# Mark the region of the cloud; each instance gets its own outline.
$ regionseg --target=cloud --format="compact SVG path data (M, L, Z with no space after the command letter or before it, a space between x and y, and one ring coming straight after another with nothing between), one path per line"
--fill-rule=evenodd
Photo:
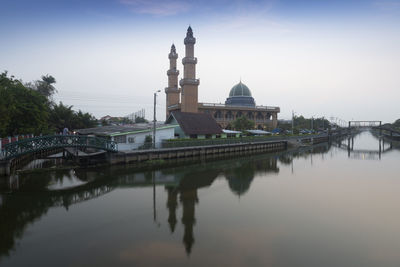
M191 7L190 3L183 1L173 1L151 0L120 0L120 3L129 7L134 13L143 14L147 14L157 16L167 16L174 15L188 11Z

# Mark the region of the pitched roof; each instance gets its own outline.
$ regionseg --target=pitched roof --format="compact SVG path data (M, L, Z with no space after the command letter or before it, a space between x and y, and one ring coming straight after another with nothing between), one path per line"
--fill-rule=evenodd
M221 134L222 130L215 120L211 115L203 113L192 113L176 111L173 111L170 116L167 120L167 123L171 122L171 117L175 118L181 128L186 135L192 135L196 134L198 135L217 134Z

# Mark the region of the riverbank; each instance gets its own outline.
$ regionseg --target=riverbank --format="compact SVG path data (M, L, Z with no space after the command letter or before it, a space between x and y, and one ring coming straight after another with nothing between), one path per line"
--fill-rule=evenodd
M190 159L208 157L211 155L227 155L240 153L275 152L284 151L291 147L299 147L326 142L331 138L339 137L339 135L331 136L324 134L319 135L291 136L274 137L272 140L252 140L252 142L247 142L227 144L219 144L200 146L195 146L141 150L122 151L111 153L105 153L92 158L81 158L77 157L75 161L78 165L86 167L95 166L131 164L135 164L139 167L157 167L172 159ZM7 176L23 167L18 165L21 160L11 160L9 161L0 161L0 176Z

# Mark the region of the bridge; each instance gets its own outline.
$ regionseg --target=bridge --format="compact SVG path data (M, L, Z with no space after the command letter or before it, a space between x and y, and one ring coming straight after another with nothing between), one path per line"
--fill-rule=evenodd
M348 123L348 127L351 128L353 127L358 128L363 128L368 127L366 128L381 127L382 125L382 121L349 121Z
M349 121L348 124L348 128L350 132L352 128L367 128L377 130L379 131L379 135L390 139L400 141L400 131L391 128L386 125L382 125L382 121Z
M93 148L106 151L113 152L117 152L117 144L113 141L102 138L92 136L78 135L47 135L49 136L44 136L20 140L20 141L10 143L5 145L2 149L0 155L0 160L7 161L17 158L23 155L34 154L41 151L45 151L53 149L66 148L73 148L77 151L84 148Z
M399 145L395 146L390 140L388 147L386 144L385 146L385 140L382 138L379 139L379 143L378 150L376 150L354 149L354 137L352 137L347 139L347 145L344 139L338 141L333 143L332 144L340 149L346 150L348 153L348 157L353 159L372 160L380 160L382 155L383 154L390 151L398 146Z

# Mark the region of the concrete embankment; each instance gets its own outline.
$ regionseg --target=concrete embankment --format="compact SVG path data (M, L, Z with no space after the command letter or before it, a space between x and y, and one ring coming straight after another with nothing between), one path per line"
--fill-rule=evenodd
M295 146L293 147L304 145L304 143L311 144L315 144L323 142L327 142L329 138L328 135L312 135L314 136L292 137L283 137L278 140L269 141L247 142L232 144L226 144L202 146L194 146L174 148L168 148L153 150L151 150L119 151L121 152L109 154L107 160L109 164L113 164L134 163L155 160L164 160L171 159L192 157L241 152L261 151L268 152L274 152L286 150L290 146Z
M234 152L249 151L262 150L267 152L271 152L285 150L287 147L287 141L273 141L271 142L243 143L206 146L199 146L187 147L171 148L152 150L120 151L122 152L114 153L108 155L108 163L113 164L130 163L147 161L152 160L164 160L171 159L188 157L205 156L213 154L233 153Z

